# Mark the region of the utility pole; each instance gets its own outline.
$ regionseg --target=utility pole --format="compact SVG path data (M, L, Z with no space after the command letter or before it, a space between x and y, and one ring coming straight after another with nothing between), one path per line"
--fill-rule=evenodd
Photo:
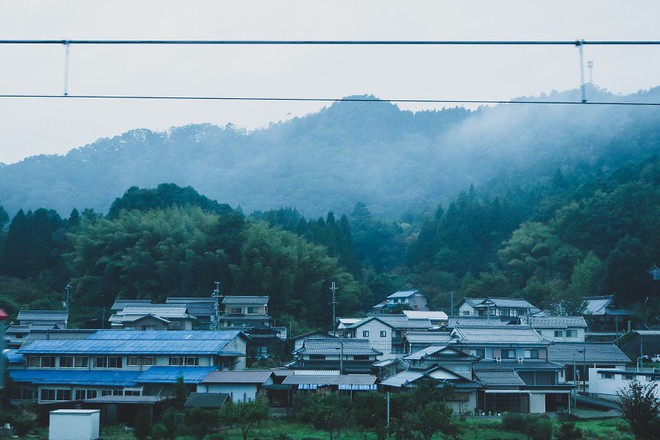
M211 330L218 330L219 326L219 319L220 311L219 313L220 290L220 281L214 281L215 287L212 293L212 298L214 299L213 308L214 306L211 326Z
M64 300L62 305L64 310L68 310L70 305L70 291L72 287L69 283L65 287L65 295Z
M337 303L336 298L336 292L338 289L336 286L335 282L333 281L331 286L330 289L332 293L332 325L333 335L337 337L336 326L336 307Z

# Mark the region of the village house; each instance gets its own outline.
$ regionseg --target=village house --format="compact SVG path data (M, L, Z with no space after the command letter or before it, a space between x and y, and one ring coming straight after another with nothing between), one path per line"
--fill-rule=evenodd
M387 297L386 300L372 307L373 313L380 314L395 312L400 314L402 310L410 310L427 311L429 310L427 298L417 290L410 290L406 291L399 291L392 294Z
M506 298L494 297L480 298L466 297L460 305L458 310L460 316L487 316L510 317L514 317L531 316L539 314L541 311L524 299L516 298Z
M126 304L122 309L118 310L110 316L109 321L111 329L157 330L192 330L197 320L196 317L190 314L185 304L137 304Z
M294 361L285 365L289 368L299 370L326 370L336 371L340 373L367 374L372 371L372 365L382 353L371 346L369 340L363 339L341 338L322 338L318 339L308 338L304 342L301 348L293 352Z
M180 375L193 389L211 371L218 369L241 369L245 367L246 337L239 331L135 331L101 330L83 339L36 340L23 346L16 352L24 358L24 369L11 369L10 373L18 391L17 399L35 400L39 403L48 403L58 401L81 401L106 396L129 396L162 395L165 390L172 387Z
M589 368L589 395L600 398L614 401L618 401L618 392L629 386L631 382L635 381L643 385L660 384L660 372L653 368ZM660 386L657 386L654 391L655 398L660 401Z
M219 327L223 328L230 327L253 327L261 325L271 326L273 323L273 318L268 315L268 308L269 296L224 296L221 301L222 310L219 319Z
M254 401L259 398L267 396L267 386L273 385L273 373L269 370L236 370L232 371L215 371L208 373L197 387L197 393L223 393L229 395L232 402L245 402Z
M530 318L530 325L542 336L547 339L557 342L584 342L587 324L583 316L534 316Z

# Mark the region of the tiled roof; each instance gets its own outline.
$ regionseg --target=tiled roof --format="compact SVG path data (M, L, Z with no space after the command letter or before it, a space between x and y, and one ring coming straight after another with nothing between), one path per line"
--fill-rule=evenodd
M422 311L404 310L403 314L410 319L419 319L442 320L447 320L448 318L447 313L440 311Z
M116 320L120 321L123 320L123 316L136 315L147 315L149 314L161 317L167 319L181 319L190 318L186 305L176 304L145 304L141 305L128 305L123 308L123 310L118 312L110 318L110 321Z
M223 353L224 347L242 333L234 331L129 331L108 330L97 332L86 339L78 340L37 340L20 348L20 354L100 354L117 355L121 354L146 355L168 354L177 355L217 355Z
M111 312L115 312L123 310L127 305L147 305L153 302L149 299L117 299L111 308Z
M484 359L474 364L473 367L474 371L493 371L506 369L507 370L524 371L522 370L533 371L539 371L550 370L555 371L564 368L560 364L553 362L544 360L524 359L522 363L515 360L502 360L498 363L496 360Z
M296 353L308 355L339 355L342 349L344 356L357 355L370 355L375 356L383 353L371 347L369 340L363 339L344 338L340 340L335 338L329 339L324 338L320 339L309 338L304 341L303 347L296 351Z
M489 327L496 326L517 325L518 318L493 316L489 317L471 316L463 316L459 317L449 317L447 327L451 328L462 327ZM512 321L516 321L516 324L511 324Z
M583 316L536 316L531 318L531 323L532 327L542 329L565 328L586 328L587 324Z
M212 371L203 379L202 383L229 383L233 384L237 383L250 384L262 384L268 380L273 374L270 370L265 370L261 371L257 370L243 370L241 371Z
M466 361L473 360L477 360L478 356L473 356L460 351L453 347L449 347L445 346L430 346L404 357L404 360L422 360L430 358L434 359L453 360L462 360Z
M425 330L429 329L433 326L428 319L409 319L405 314L381 314L383 315L371 316L347 327L352 329L357 328L373 320L378 320L395 329L414 329Z
M511 370L487 371L476 371L475 369L474 373L477 378L487 386L504 386L508 387L513 386L524 386L525 382L521 379L515 371Z
M68 311L40 310L22 310L18 312L17 321L59 321L63 322L67 321L69 316Z
M485 302L492 302L495 307L502 308L521 308L525 309L538 310L538 309L526 300L521 298L494 297L478 298L470 297L466 297L464 300L474 307L479 307Z
M41 385L61 385L116 386L138 386L137 378L143 373L138 371L101 371L79 370L9 370L10 375L14 381L24 383L29 383Z
M408 298L413 296L419 294L418 290L410 290L406 291L398 291L392 294L387 297L389 299L404 298Z
M183 377L184 383L192 383L196 384L201 383L210 372L215 371L218 367L174 366L153 366L139 375L136 379L138 383L176 383L179 377Z
M386 386L397 387L401 387L406 386L419 379L424 376L424 371L416 370L405 370L392 376L381 382L381 385Z
M464 327L459 327L453 330L452 334L456 336L456 343L463 344L473 344L478 343L496 345L517 344L548 345L550 342L543 338L534 330L531 327L519 325L520 326L502 326L470 328Z
M222 304L227 305L267 305L269 300L269 296L225 296L222 300Z
M312 375L303 374L299 375L290 375L285 378L282 383L286 385L299 385L303 384L324 385L374 385L377 379L376 376L365 374L333 375Z
M628 316L633 313L629 310L620 308L613 304L614 295L604 296L585 297L585 315L611 315Z
M613 363L618 364L631 362L630 360L615 344L607 343L556 343L548 346L548 359L562 364L568 364L585 362L590 363Z
M217 299L212 297L168 297L166 300L166 304L185 304L188 309L188 313L199 318L206 318L212 316L214 312Z
M225 393L190 393L184 405L187 408L199 407L200 408L219 408L221 407L230 400L230 395Z
M440 345L445 344L452 340L450 332L442 332L426 331L424 332L406 332L405 339L411 344L422 344L427 343L430 345Z

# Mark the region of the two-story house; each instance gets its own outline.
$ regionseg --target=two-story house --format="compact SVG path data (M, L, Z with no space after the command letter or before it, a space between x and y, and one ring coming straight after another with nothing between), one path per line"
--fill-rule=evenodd
M403 309L412 310L425 311L429 310L427 298L417 290L410 290L406 291L398 291L390 295L382 302L372 307L373 312L377 314L388 313L392 313L393 310L400 314Z
M10 370L10 374L17 386L19 399L36 400L40 403L91 399L108 395L141 396L162 392L164 386L173 386L179 375L195 386L208 372L218 369L240 369L245 367L246 338L241 332L229 330L221 331L131 331L101 330L83 339L36 340L23 346L17 353L24 357L25 369Z
M404 338L407 332L414 331L429 331L434 327L428 319L409 319L405 314L397 315L382 314L368 317L346 328L345 333L347 337L364 339L368 340L372 347L382 353L378 358L380 360L386 359L392 356L402 356L405 352Z
M271 326L273 322L273 318L268 315L268 308L269 296L224 296L221 301L222 310L219 319L219 327L255 327L261 325Z
M196 317L190 314L185 304L127 304L122 309L115 312L109 319L110 324L112 329L156 330L192 330L197 320Z
M384 390L415 387L422 379L429 378L434 380L441 384L451 385L452 393L448 396L447 403L456 414L463 414L469 411L473 411L477 406L477 391L484 386L473 378L473 364L479 360L478 356L470 355L455 348L445 345L431 346L411 354L403 358L411 367L382 381L381 385Z
M341 374L364 374L372 372L372 365L382 353L372 347L369 340L365 339L341 338L309 338L304 340L302 347L293 352L294 361L286 365L289 368L299 370L316 370L337 371Z
M29 334L34 331L40 330L67 329L69 314L67 310L20 310L16 319L17 322L10 325L6 328L5 333L7 340L7 346L10 348L19 348L27 339Z
M466 297L459 307L459 316L487 316L510 317L532 316L540 313L540 310L524 299L518 298L506 298L494 297L480 298Z
M585 342L585 332L587 328L587 324L583 316L534 316L530 318L530 325L542 336L547 339L557 342Z

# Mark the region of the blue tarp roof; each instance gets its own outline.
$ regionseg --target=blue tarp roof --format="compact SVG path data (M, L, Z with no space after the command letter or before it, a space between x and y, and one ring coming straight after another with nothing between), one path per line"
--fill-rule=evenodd
M73 371L51 370L9 370L9 374L15 382L30 383L40 385L85 385L89 386L93 385L100 386L138 386L136 379L143 373L139 371Z
M137 380L141 383L175 383L180 375L183 377L184 383L201 383L204 378L211 372L217 370L217 367L205 367L183 366L155 366L141 373Z
M242 333L238 331L124 331L111 330L97 332L82 340L37 340L19 349L19 354L67 354L71 355L82 354L95 354L114 355L118 354L141 355L219 355L224 354L230 356L236 355L232 352L222 353L224 347L232 340Z

